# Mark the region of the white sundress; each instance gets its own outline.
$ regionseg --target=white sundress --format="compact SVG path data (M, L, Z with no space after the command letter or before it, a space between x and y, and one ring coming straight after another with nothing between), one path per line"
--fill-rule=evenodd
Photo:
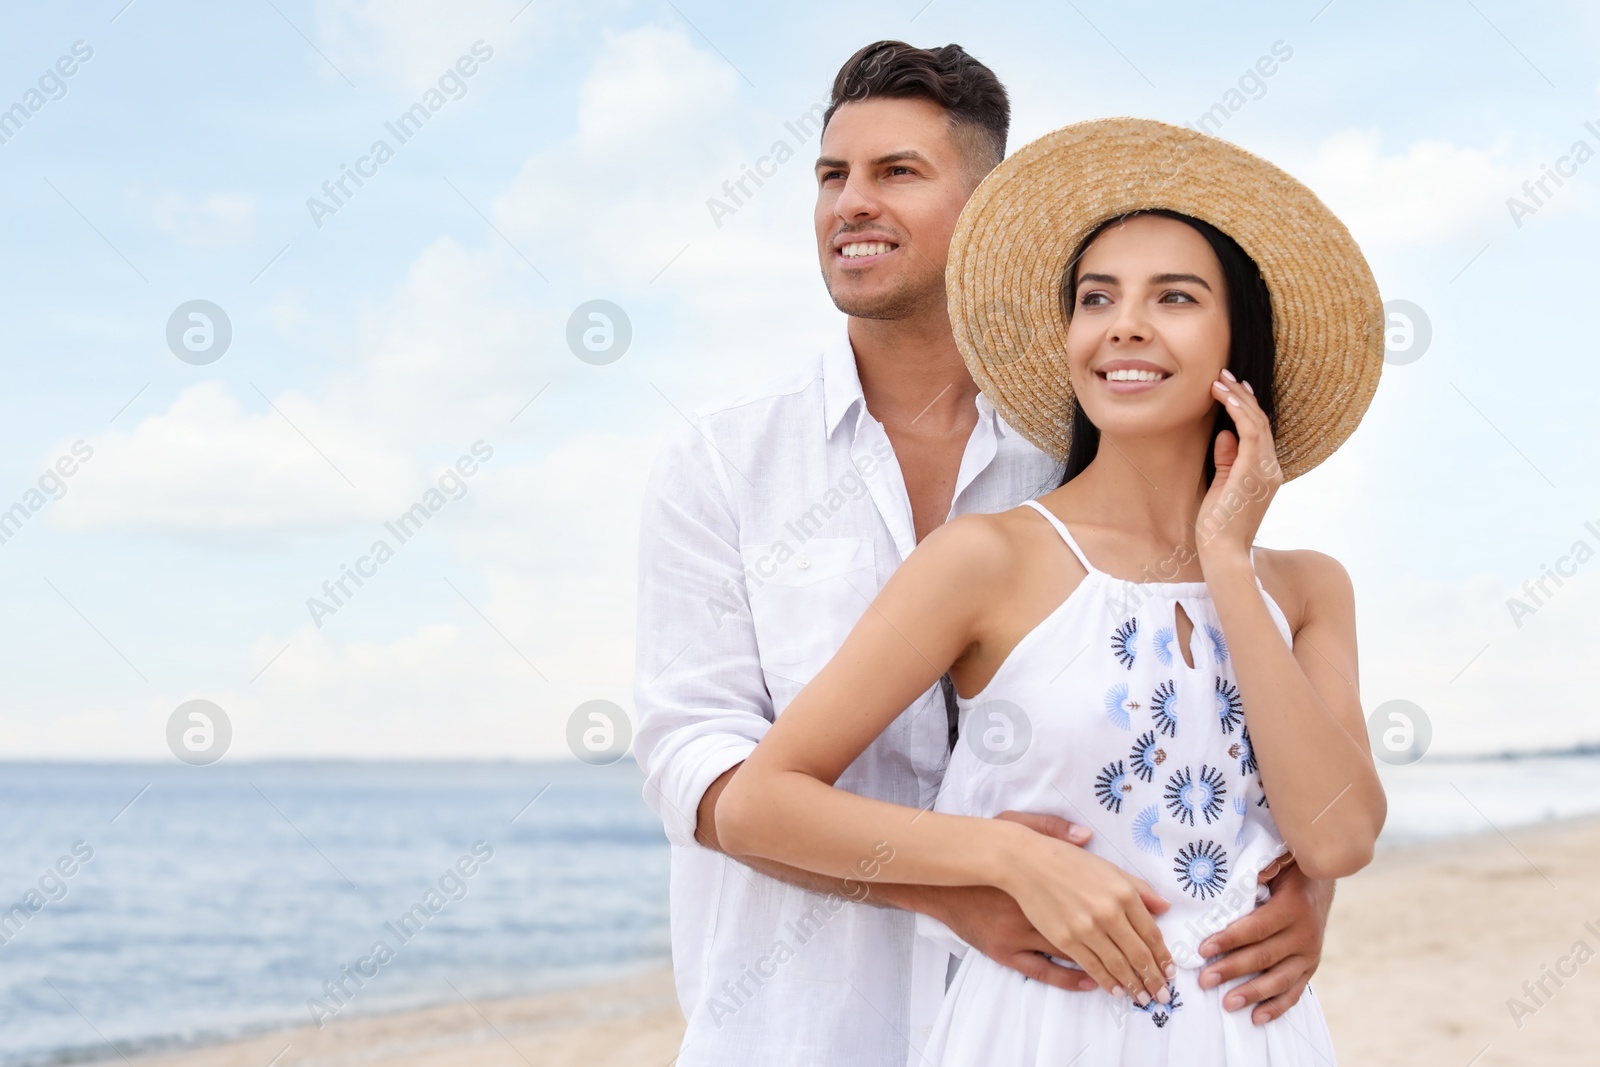
M1065 525L1035 501L1026 502L1050 522L1089 573L1067 600L1022 639L981 694L959 701L961 730L935 802L936 811L991 818L1006 809L1056 814L1094 829L1087 850L1149 882L1173 906L1156 920L1179 972L1169 984L1170 1004L1139 1005L1103 991L1066 992L1025 978L967 946L938 921L918 915L918 931L962 955L925 1046L907 1062L955 1067L1156 1065L1326 1067L1336 1062L1321 1009L1311 989L1282 1016L1262 1026L1251 1022L1251 1008L1225 1012L1221 1001L1240 981L1200 989L1198 944L1268 898L1256 878L1285 851L1262 789L1227 643L1205 582L1135 583L1093 568ZM1179 603L1193 624L1190 669L1178 647L1175 610ZM1293 640L1284 614L1262 587L1262 595L1286 642Z

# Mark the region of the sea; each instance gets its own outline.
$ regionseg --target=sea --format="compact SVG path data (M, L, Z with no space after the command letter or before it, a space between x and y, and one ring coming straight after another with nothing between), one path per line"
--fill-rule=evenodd
M171 764L0 763L0 1010L0 1067L24 1067L106 1060L338 1018L569 988L668 963L668 842L641 796L642 776L631 759L605 768L576 763L294 762ZM1411 765L1380 767L1390 802L1381 848L1600 812L1600 751L1467 759L1425 758Z

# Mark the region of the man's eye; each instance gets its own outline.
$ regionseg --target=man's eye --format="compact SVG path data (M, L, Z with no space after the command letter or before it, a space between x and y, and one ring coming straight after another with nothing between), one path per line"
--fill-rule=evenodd
M843 178L844 176L842 172L838 171L829 171L821 174L819 180L823 182L837 178Z

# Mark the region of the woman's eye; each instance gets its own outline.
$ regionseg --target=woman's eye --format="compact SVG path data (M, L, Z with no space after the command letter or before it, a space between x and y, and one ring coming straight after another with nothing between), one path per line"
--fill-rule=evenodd
M1080 306L1085 307L1098 306L1102 306L1109 301L1109 297L1103 292L1090 292L1083 295L1080 299Z
M1181 291L1173 290L1169 290L1162 295L1161 300L1164 302L1195 302L1193 297L1189 294Z

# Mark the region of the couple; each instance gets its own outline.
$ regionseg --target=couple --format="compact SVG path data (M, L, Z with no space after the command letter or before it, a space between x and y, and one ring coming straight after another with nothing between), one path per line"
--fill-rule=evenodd
M1003 158L1010 106L996 77L962 50L879 42L856 53L839 73L822 134L815 225L824 283L848 319L847 336L779 381L711 409L657 463L643 514L636 694L645 795L672 840L671 921L675 978L688 1025L678 1065L1328 1064L1334 1057L1318 1003L1308 993L1335 880L1368 862L1385 813L1358 700L1353 591L1343 567L1322 553L1251 548L1277 486L1317 465L1351 434L1375 391L1382 360L1382 311L1372 274L1344 228L1306 188L1262 160L1198 132L1124 118L1067 126Z

